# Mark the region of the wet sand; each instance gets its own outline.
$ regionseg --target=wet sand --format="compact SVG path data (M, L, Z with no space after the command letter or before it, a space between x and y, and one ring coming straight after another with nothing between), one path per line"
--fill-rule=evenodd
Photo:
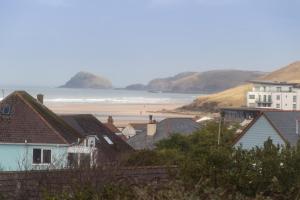
M148 121L148 117L151 113L154 117L154 119L160 120L169 117L193 117L195 115L164 112L160 111L168 110L172 110L183 105L181 104L146 104L148 105L140 104L114 104L92 103L47 103L46 106L48 106L50 109L59 114L93 114L103 122L106 122L107 116L112 115L114 119L116 125L120 126L124 126L131 122L144 122Z

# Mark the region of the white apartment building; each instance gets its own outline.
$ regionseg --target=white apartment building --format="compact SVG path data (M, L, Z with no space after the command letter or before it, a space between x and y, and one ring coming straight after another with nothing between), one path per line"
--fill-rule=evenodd
M299 84L295 83L280 82L274 81L275 82L267 81L251 81L253 85L252 91L247 93L247 107L258 108L278 109L283 110L300 110L300 88Z

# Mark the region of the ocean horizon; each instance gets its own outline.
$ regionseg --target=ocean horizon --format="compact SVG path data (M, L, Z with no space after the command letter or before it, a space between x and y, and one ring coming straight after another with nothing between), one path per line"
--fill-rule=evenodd
M182 104L189 103L202 94L193 94L171 93L154 93L146 91L140 91L120 89L81 89L65 88L43 87L7 87L5 88L1 88L0 99L1 100L13 92L19 90L23 90L27 92L34 97L38 94L44 94L44 101L47 105L47 103L78 103L87 104L91 103L112 104L177 104Z

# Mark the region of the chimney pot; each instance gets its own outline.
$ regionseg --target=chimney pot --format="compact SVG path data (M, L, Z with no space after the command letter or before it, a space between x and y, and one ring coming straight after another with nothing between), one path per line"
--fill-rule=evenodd
M108 116L107 124L108 123L109 124L113 124L114 122L113 117L112 116Z
M149 115L149 122L150 124L153 123L153 115Z
M42 105L44 102L44 95L42 94L38 94L37 97L38 103L39 101Z

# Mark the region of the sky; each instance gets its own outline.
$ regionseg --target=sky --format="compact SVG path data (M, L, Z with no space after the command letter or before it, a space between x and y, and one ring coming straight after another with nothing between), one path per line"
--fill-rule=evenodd
M274 70L300 59L300 14L299 9L300 1L296 0L0 0L0 75L0 85L49 86L54 87L62 84L79 71L88 71L108 78L112 81L114 86L119 87L134 83L146 83L153 78L169 76L186 71L203 71L217 69L236 69L270 71Z

